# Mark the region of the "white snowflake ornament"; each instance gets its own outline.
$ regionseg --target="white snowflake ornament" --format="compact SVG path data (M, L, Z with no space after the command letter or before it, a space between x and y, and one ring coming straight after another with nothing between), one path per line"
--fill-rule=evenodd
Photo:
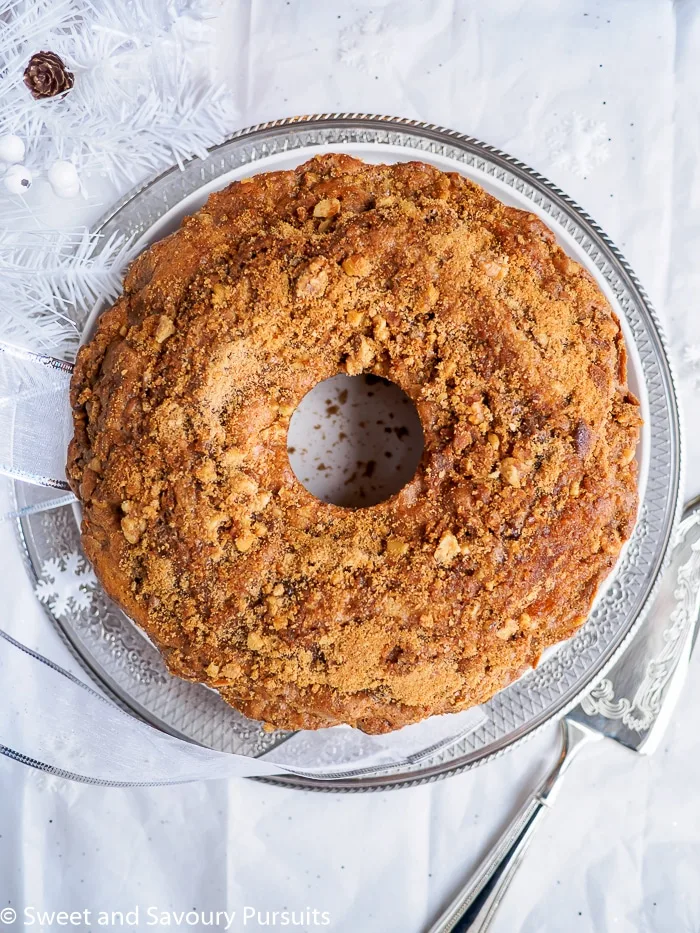
M0 136L0 161L11 164L23 162L25 155L25 145L22 139L16 135L12 134L5 134Z
M700 343L687 346L684 350L684 361L691 365L700 365Z
M691 380L691 384L694 390L700 389L700 343L690 345L686 346L683 352L683 360L689 368L689 375Z
M598 166L606 162L610 156L608 141L608 131L605 123L587 119L578 113L574 113L551 132L547 138L553 163L564 168L581 177L587 177Z
M45 746L42 750L42 760L47 761L52 767L66 771L77 773L81 772L80 762L83 755L82 747L76 734L71 732L60 735L53 734L45 737ZM43 794L47 793L54 793L67 798L71 803L78 796L80 785L71 780L40 769L30 768L28 776L30 785Z
M49 182L55 195L62 198L72 198L77 196L80 191L80 182L77 170L74 164L69 161L60 160L56 162L48 169L47 176Z
M49 607L54 615L61 616L73 611L90 608L97 580L93 571L84 557L74 552L59 558L50 558L42 563L41 576L35 587L35 591L39 600Z
M371 13L344 29L340 35L338 56L341 62L357 68L368 68L391 61L396 47L393 35L380 15Z
M18 195L26 194L32 184L33 178L32 174L28 169L21 165L13 164L7 170L3 179L5 187L11 194Z
M220 11L223 0L169 0L168 5L168 11L172 18L176 19L183 16L196 20L203 21L216 17Z

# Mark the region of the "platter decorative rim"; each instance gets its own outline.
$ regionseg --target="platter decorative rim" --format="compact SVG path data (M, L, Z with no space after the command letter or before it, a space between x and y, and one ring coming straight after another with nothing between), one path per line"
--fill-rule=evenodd
M680 512L682 481L682 436L675 382L659 320L636 276L604 231L567 195L537 172L498 149L455 131L415 121L375 115L344 113L298 117L265 123L236 132L203 160L195 159L167 171L127 194L93 228L108 237L115 231L138 239L197 190L235 171L259 171L299 152L299 162L321 147L376 152L395 150L441 165L446 160L474 179L512 190L515 200L538 213L555 233L585 255L587 266L614 299L634 342L639 370L644 381L648 424L647 481L643 487L637 525L612 578L584 626L574 637L542 660L540 665L485 703L486 722L451 747L408 767L399 766L374 775L320 780L290 776L259 779L289 786L328 791L377 790L428 782L462 771L504 753L571 709L618 659L644 618L667 558L672 532ZM285 739L284 735L268 733L227 706L212 690L171 677L152 643L97 588L88 606L46 611L84 668L120 705L156 727L199 744L257 757ZM17 532L30 576L38 582L49 562L79 551L78 526L71 505L25 516L17 521ZM19 508L31 503L31 487L16 482L15 494Z

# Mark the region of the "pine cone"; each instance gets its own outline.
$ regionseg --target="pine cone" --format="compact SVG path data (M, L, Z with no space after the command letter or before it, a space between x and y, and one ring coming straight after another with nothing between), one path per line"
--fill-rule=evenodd
M24 82L35 99L50 98L71 89L74 84L74 74L66 69L64 62L55 53L48 51L40 51L32 56L24 73Z

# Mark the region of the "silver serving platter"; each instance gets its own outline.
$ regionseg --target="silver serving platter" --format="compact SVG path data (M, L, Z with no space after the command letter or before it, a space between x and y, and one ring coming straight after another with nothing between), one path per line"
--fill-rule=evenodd
M622 319L631 358L631 380L643 403L645 422L640 468L640 512L633 536L583 628L570 640L547 654L538 667L485 703L486 722L456 744L413 765L394 767L369 776L320 780L285 776L273 780L283 785L322 790L360 791L418 784L462 771L503 753L573 707L614 662L642 620L660 576L681 502L681 434L675 385L658 319L638 280L618 250L594 221L553 184L515 159L475 139L453 131L413 121L361 114L330 114L277 121L241 130L211 152L208 160L192 160L181 169L173 168L128 194L94 228L108 236L116 232L153 242L178 226L183 215L198 209L208 193L248 174L294 166L321 151L346 151L371 161L423 160L470 176L504 200L538 214L554 232L565 249L592 272ZM149 639L110 601L98 585L88 606L47 612L85 669L119 704L161 730L215 749L258 757L285 740L285 734L267 732L229 707L212 690L171 677ZM77 515L70 505L18 519L18 531L31 577L40 580L49 562L80 551ZM33 504L35 489L17 482L15 492L19 508ZM86 322L87 333L101 307Z

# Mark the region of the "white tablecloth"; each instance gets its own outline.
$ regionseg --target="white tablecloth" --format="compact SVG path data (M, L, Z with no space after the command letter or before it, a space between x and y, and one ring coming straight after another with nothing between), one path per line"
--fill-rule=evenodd
M667 325L689 421L687 495L700 491L700 432L693 430L700 393L700 317L695 307L700 286L700 4L691 0L528 0L420 0L343 2L328 0L226 0L204 54L212 55L239 108L239 127L292 114L332 111L374 112L404 116L455 128L494 144L543 172L583 205L627 255ZM473 772L425 787L361 795L304 794L248 781L214 782L161 789L107 790L63 782L0 759L0 931L4 907L93 912L77 929L135 929L115 918L100 923L99 912L141 910L138 929L159 928L149 911L236 911L230 930L265 929L256 918L243 919L246 906L260 911L317 909L317 920L296 929L317 929L327 910L333 933L418 933L454 892L555 754L557 734L553 727L521 748ZM700 680L699 655L665 744L651 760L602 742L583 754L520 871L493 928L497 931L696 931L700 929L700 746L697 741ZM36 603L9 527L0 525L3 624L12 634L77 671ZM170 914L173 929L213 929L180 923Z

